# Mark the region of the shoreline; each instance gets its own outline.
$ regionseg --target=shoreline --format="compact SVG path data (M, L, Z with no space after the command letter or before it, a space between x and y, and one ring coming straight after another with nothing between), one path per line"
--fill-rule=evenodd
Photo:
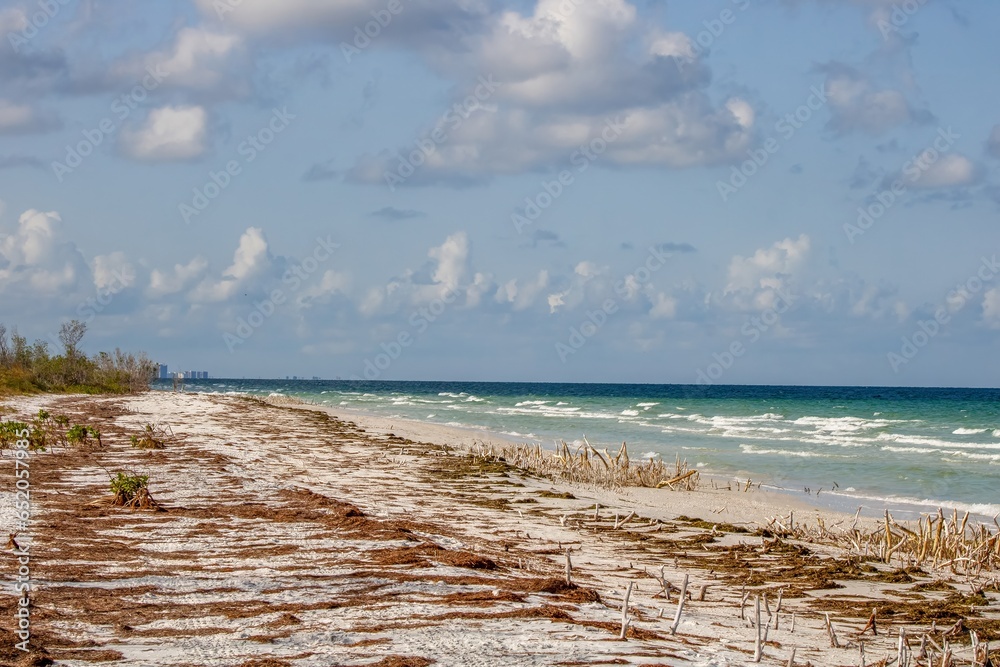
M134 396L38 396L7 401L5 418L29 419L40 407L103 432L103 444L31 453L32 508L31 524L16 539L30 547L33 567L32 645L38 659L51 657L72 667L111 660L124 666L214 664L232 667L314 667L336 663L371 667L602 664L737 667L758 649L764 666L795 664L853 664L861 640L872 655L895 650L900 629L968 654L968 636L943 635L959 620L986 641L1000 638L1000 587L987 578L997 570L972 575L983 589L970 595L968 574L949 567L910 567L902 555L885 562L869 552L880 524L863 518L854 534L867 542L859 552L830 540L852 528L852 516L795 508L794 531L768 522L790 510L786 495L765 490L602 489L550 480L457 448L470 434L429 433L425 425L330 413L319 405L234 396L156 391ZM115 508L108 497L108 477L120 469L150 475L150 491L162 511ZM130 436L152 423L171 427L164 448L144 450L129 445ZM0 488L0 529L12 530L13 492ZM865 620L879 607L879 635L865 636ZM11 615L0 615L0 645L11 635ZM0 457L0 475L13 479L13 457ZM828 647L827 614L842 640ZM16 573L16 559L7 559L2 576L8 583ZM9 585L0 589L0 606L14 601ZM756 599L763 609L754 629L749 624ZM457 437L454 448L439 441Z
M905 499L858 496L822 488L823 499L801 491L765 483L760 485L751 478L752 488L771 493L785 501L773 503L777 507L787 505L788 509L796 511L814 511L841 519L854 516L860 510L860 516L880 520L887 509L898 520L913 521L929 514L936 514L939 509L949 513L956 510L962 513L969 512L971 519L992 526L994 516L974 511L970 505L958 502L938 504L911 502ZM397 431L415 439L423 439L438 443L451 445L465 437L474 437L483 441L512 445L541 443L540 438L533 441L521 440L503 433L473 426L437 423L408 417L386 416L359 408L327 405L286 394L278 394L337 417L358 420L381 432ZM743 485L748 478L699 469L702 482L701 491L706 484L730 485ZM542 443L543 449L553 450Z

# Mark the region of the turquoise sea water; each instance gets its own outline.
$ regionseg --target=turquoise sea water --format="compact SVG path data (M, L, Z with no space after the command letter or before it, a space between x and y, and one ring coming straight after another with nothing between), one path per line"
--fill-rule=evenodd
M187 391L262 394L280 393L331 406L457 426L483 428L512 439L552 445L555 440L578 441L585 435L594 446L616 449L624 439L633 458L659 456L672 461L676 453L708 473L760 482L801 494L808 486L816 501L843 509L895 507L908 510L952 507L991 517L1000 512L1000 389L964 389L509 383L204 380L187 382Z

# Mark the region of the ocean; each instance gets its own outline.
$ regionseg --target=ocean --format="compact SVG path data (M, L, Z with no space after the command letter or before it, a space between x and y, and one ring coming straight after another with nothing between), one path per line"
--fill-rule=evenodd
M943 507L993 518L1000 510L1000 389L515 383L463 382L394 382L243 380L187 380L186 390L257 395L284 394L327 406L360 410L373 414L488 430L506 438L550 446L556 441L579 442L585 436L595 447L616 450L625 440L633 458L661 457L670 462L678 455L707 474L768 486L809 497L811 503L848 511L880 512L885 506L909 516ZM156 388L169 389L172 384L160 381Z

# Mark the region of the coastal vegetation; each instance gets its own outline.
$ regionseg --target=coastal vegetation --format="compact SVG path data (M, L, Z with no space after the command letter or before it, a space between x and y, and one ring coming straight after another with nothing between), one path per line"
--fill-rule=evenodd
M43 392L66 393L107 393L118 394L135 393L147 390L155 374L155 364L143 353L135 354L116 349L112 352L100 352L90 357L81 350L80 343L86 331L86 324L77 319L61 324L57 338L62 348L61 353L53 354L45 340L37 340L31 343L14 328L9 333L5 325L0 324L0 394L26 394Z

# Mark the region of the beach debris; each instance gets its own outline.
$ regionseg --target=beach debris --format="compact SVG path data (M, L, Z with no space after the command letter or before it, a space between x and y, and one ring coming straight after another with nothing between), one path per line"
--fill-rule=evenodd
M831 622L829 613L824 613L825 619L825 625L829 636L830 644L832 648L841 648L840 644L833 626Z
M686 598L686 594L689 581L689 575L685 574L680 591L679 598L674 620L670 631L671 635L675 635L680 623Z
M543 448L537 444L518 444L500 445L492 443L475 442L470 452L473 459L490 463L501 461L513 467L548 478L568 482L593 484L603 488L614 489L629 487L666 488L673 490L696 490L700 480L700 473L677 455L673 466L669 466L659 459L650 459L640 463L631 461L628 455L627 446L624 442L615 456L604 450L603 454L590 444L585 435L582 443L574 450L564 441L558 441L554 452ZM599 517L599 504L595 504L595 522Z
M161 449L165 447L167 441L173 439L174 435L169 425L163 425L147 422L141 428L139 434L132 434L130 437L130 443L132 447L139 449Z
M761 625L761 601L760 596L755 596L755 628L756 632L755 647L753 662L758 663L761 661L763 653L763 645Z
M872 632L873 636L878 636L877 625L876 620L877 612L877 608L873 608L866 625L864 627L859 634L863 635L870 629Z
M633 618L628 613L628 605L631 594L633 588L634 582L629 582L623 601L622 610L622 621L620 635L619 639L626 640L626 636L628 628Z
M565 551L565 580L567 585L572 585L572 574L573 568L571 558L571 551L569 547Z

